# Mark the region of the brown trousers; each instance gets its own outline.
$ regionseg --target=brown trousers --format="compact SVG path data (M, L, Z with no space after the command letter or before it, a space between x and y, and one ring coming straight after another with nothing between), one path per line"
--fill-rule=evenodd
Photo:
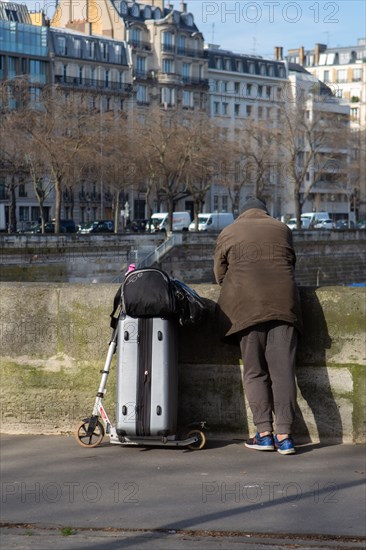
M297 344L297 331L292 325L279 321L269 321L249 328L239 333L239 339L244 368L244 388L253 416L253 420L258 432L273 431L273 413L275 421L275 433L284 434L290 434L295 415L296 402L295 360Z

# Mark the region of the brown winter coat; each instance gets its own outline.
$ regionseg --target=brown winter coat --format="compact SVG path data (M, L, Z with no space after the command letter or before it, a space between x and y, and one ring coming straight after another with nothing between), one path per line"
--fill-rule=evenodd
M218 307L220 330L223 337L228 337L246 328L266 321L279 320L290 323L301 330L301 315L297 289L294 277L296 257L293 247L291 231L286 225L270 216L263 210L252 208L241 214L235 221L221 232L217 240L214 261L214 270L216 281L221 287Z

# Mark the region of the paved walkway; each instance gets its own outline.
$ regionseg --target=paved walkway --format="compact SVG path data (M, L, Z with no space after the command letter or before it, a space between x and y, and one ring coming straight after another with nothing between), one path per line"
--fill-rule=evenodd
M295 456L282 456L276 452L262 453L245 449L241 440L210 441L202 451L192 451L182 448L147 448L110 445L107 439L96 449L83 449L71 436L16 436L2 435L1 456L2 521L1 546L7 549L99 549L114 550L118 548L171 550L207 548L258 550L262 548L365 548L365 480L366 452L364 446L325 446L307 445L299 448Z

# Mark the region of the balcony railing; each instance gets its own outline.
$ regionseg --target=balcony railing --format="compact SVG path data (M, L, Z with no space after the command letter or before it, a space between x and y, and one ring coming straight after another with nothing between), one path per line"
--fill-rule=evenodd
M118 82L84 78L68 76L59 75L55 75L55 83L73 87L81 87L101 90L99 89L114 91L119 91L125 93L131 93L133 90L132 84Z
M134 49L144 50L147 51L151 51L152 47L150 43L144 41L131 39L129 41L128 39L128 44Z
M205 56L204 51L199 49L193 49L184 47L180 47L178 46L177 50L177 54L180 55L189 57L202 58Z
M158 77L156 77L156 72L152 70L147 71L145 70L140 70L136 69L133 71L133 75L135 79L142 80L154 80Z

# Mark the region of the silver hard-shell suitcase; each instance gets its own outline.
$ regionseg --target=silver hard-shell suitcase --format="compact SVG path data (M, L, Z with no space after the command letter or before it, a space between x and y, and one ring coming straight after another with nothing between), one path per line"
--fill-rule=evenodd
M176 321L157 318L151 319L132 318L121 316L119 320L118 333L117 362L116 431L119 436L168 436L176 433L177 424L178 376Z

